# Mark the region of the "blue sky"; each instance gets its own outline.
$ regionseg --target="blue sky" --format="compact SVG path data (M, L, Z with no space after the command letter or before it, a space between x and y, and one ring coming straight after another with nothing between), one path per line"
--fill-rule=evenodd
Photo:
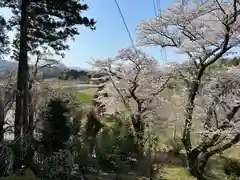
M69 66L77 66L83 68L88 68L90 67L87 62L93 58L100 59L115 56L120 48L128 47L131 46L131 42L126 31L120 15L116 6L114 0L84 0L89 6L89 10L84 15L95 18L97 21L96 27L96 31L92 31L86 28L80 28L80 35L76 37L75 42L71 42L71 46L69 51L67 53L65 58L64 63ZM154 9L152 0L118 0L119 4L128 26L134 39L136 39L135 34L135 29L141 20L148 19L154 16ZM154 56L156 58L161 61L161 48L146 48L147 53ZM167 50L167 60L176 60L177 56L171 51ZM166 9L173 0L161 0L161 5L162 9Z
M76 66L82 68L87 69L91 67L87 62L93 58L100 59L115 56L120 48L123 48L131 46L131 42L125 28L115 3L114 0L85 0L84 2L89 5L89 10L83 13L84 17L85 16L91 17L97 20L96 29L94 32L89 29L84 27L80 27L80 36L75 37L75 41L69 41L70 46L70 50L66 52L66 57L62 61L65 65L70 66ZM154 8L152 0L118 0L119 4L128 26L134 39L136 39L135 29L139 23L143 20L148 19L154 16ZM160 61L162 61L161 50L160 48L147 48L145 49L148 54L153 56ZM175 54L174 51L166 49L166 53L167 57L167 61L177 61L182 60L181 56ZM175 0L161 0L161 5L162 9L166 9ZM8 16L11 14L6 11L1 9L1 14Z

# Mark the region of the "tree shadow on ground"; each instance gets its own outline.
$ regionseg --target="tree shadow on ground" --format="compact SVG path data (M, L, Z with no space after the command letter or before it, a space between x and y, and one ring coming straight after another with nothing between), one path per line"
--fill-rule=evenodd
M185 153L181 153L173 156L174 155L170 152L161 152L162 157L165 153L168 157L164 162L160 156L156 161L155 164L161 166L160 173L161 179L170 180L170 179L181 180L194 180L194 177L191 176L186 169L187 168L186 161L187 161ZM224 180L226 177L223 171L223 167L224 161L227 157L219 156L213 156L209 161L206 167L205 172L206 175L209 179L214 180ZM149 168L148 162L144 162L146 163L142 163L142 167L141 167L137 170L131 173L121 174L119 174L119 180L145 180L149 179L148 174L147 176L148 166ZM103 173L95 174L91 173L91 175L89 174L88 176L89 180L116 180L116 174L114 173Z

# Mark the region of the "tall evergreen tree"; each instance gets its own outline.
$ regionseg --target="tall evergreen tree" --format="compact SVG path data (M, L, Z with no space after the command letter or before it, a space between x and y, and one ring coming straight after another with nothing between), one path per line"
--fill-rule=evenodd
M6 55L9 51L8 46L9 48L8 44L9 46L9 39L7 35L7 23L4 17L0 15L0 58L2 59L4 55Z
M86 17L81 17L81 12L86 11L89 7L85 4L80 3L80 0L30 0L28 10L29 23L28 42L28 46L29 54L32 55L38 53L43 49L44 51L47 49L54 52L58 55L64 56L64 51L69 49L69 45L65 41L70 38L74 39L74 35L79 35L79 31L77 25L83 25L89 27L93 30L95 29L95 21ZM14 40L15 54L13 55L17 56L20 53L18 52L19 48L19 22L21 15L21 11L18 3L13 10L13 16L11 19L11 26L16 28L18 32Z
M41 53L43 51L49 50L54 52L58 55L63 56L65 50L69 48L68 44L66 42L67 39L72 38L80 33L79 32L76 25L84 25L93 29L95 29L95 21L81 16L81 12L88 10L88 5L80 3L80 0L24 0L20 1L12 0L0 0L1 5L12 9L13 15L10 21L11 27L17 30L16 36L13 42L14 51L13 52L14 58L19 60L18 75L18 95L16 101L15 126L15 137L21 136L21 125L24 124L25 132L28 124L28 106L29 102L28 75L29 77L27 56Z

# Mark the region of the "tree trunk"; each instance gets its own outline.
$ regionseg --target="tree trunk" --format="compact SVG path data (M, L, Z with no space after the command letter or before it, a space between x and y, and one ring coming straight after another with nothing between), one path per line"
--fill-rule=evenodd
M201 163L199 167L202 172L203 172L208 160L209 160L209 158L216 154L220 153L231 147L236 144L240 141L240 134L237 134L231 141L225 144L220 147L208 152L205 154L204 154L202 159L200 163Z
M25 67L24 70L24 82L23 99L23 134L24 136L28 135L29 125L29 74L28 63L26 60L24 67Z
M210 155L209 157L206 153L205 156L204 154L201 160L200 159L200 164L199 168L202 173L204 173L205 168L208 161L210 157Z
M191 84L190 89L188 93L188 97L187 104L185 110L185 123L183 133L182 141L184 146L186 150L187 151L188 151L192 148L191 141L191 134L192 120L192 116L194 108L194 102L199 86L198 80L196 79L197 80L193 80Z
M182 141L187 152L192 148L191 139L191 133L192 121L192 117L195 103L194 105L194 103L197 93L199 89L200 82L203 74L206 68L206 66L202 66L192 81L189 83L188 88L189 89L188 93L188 97L187 104L185 108L185 123L183 133Z
M208 180L208 178L206 178L200 170L199 165L200 165L199 162L198 157L199 153L197 152L193 152L193 151L189 153L187 153L188 163L188 167L191 174L199 180Z
M20 139L22 138L21 134L22 128L22 122L25 126L26 122L28 113L25 113L28 111L28 107L22 107L27 104L22 102L27 99L27 94L26 87L28 79L27 77L28 75L28 70L27 49L27 40L28 22L27 7L28 9L29 0L22 0L21 8L21 12L20 33L20 47L19 56L18 69L17 86L18 92L16 98L15 122L14 125L14 133L15 139ZM26 108L24 111L22 109Z
M29 86L29 115L28 130L29 134L33 139L33 133L34 129L33 125L34 127L34 113L35 107L32 101L33 101L33 97L32 90L33 83L34 82L30 81Z
M134 129L136 134L137 146L137 152L139 157L141 158L143 156L144 148L144 132L145 128L144 123L139 119L141 118L136 117L132 117L132 121Z
M27 130L26 129L26 125L28 117L28 101L26 105L26 101L28 98L28 86L28 69L27 48L27 42L28 20L28 10L29 0L22 0L21 7L21 12L20 33L20 47L19 54L18 67L17 88L18 92L16 98L15 123L14 121L14 136L15 140L19 146L22 142L23 138L22 130ZM26 159L24 158L19 161L19 159L16 159L15 164L15 168L17 169L21 168L21 165L25 163L23 161ZM23 125L25 126L24 129L23 129Z
M0 97L1 95L0 100L0 141L1 143L4 139L4 124L5 120L4 109L4 90L2 87L0 90Z
M194 105L194 103L196 96L197 92L198 92L201 79L201 78L206 67L204 65L199 71L194 79L190 83L188 88L189 88L187 104L185 108L185 121L182 139L183 144L185 148L187 154L188 166L189 170L193 176L197 178L199 180L207 180L207 179L201 172L199 168L199 161L198 157L200 152L196 149L192 150L191 134L192 122L192 117L195 103Z

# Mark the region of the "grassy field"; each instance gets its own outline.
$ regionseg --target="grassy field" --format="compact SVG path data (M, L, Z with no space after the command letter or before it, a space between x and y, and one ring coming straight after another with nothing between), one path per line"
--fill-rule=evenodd
M75 80L71 81L61 80L48 79L48 80L44 81L48 83L52 86L56 86L65 87L74 91L75 91L77 96L79 97L80 101L84 103L89 105L92 104L93 96L92 96L97 89L96 86L89 84L81 84L79 81Z
M79 91L81 92L77 92L77 96L79 97L80 101L86 104L91 105L92 103L93 97L90 95L86 93Z

